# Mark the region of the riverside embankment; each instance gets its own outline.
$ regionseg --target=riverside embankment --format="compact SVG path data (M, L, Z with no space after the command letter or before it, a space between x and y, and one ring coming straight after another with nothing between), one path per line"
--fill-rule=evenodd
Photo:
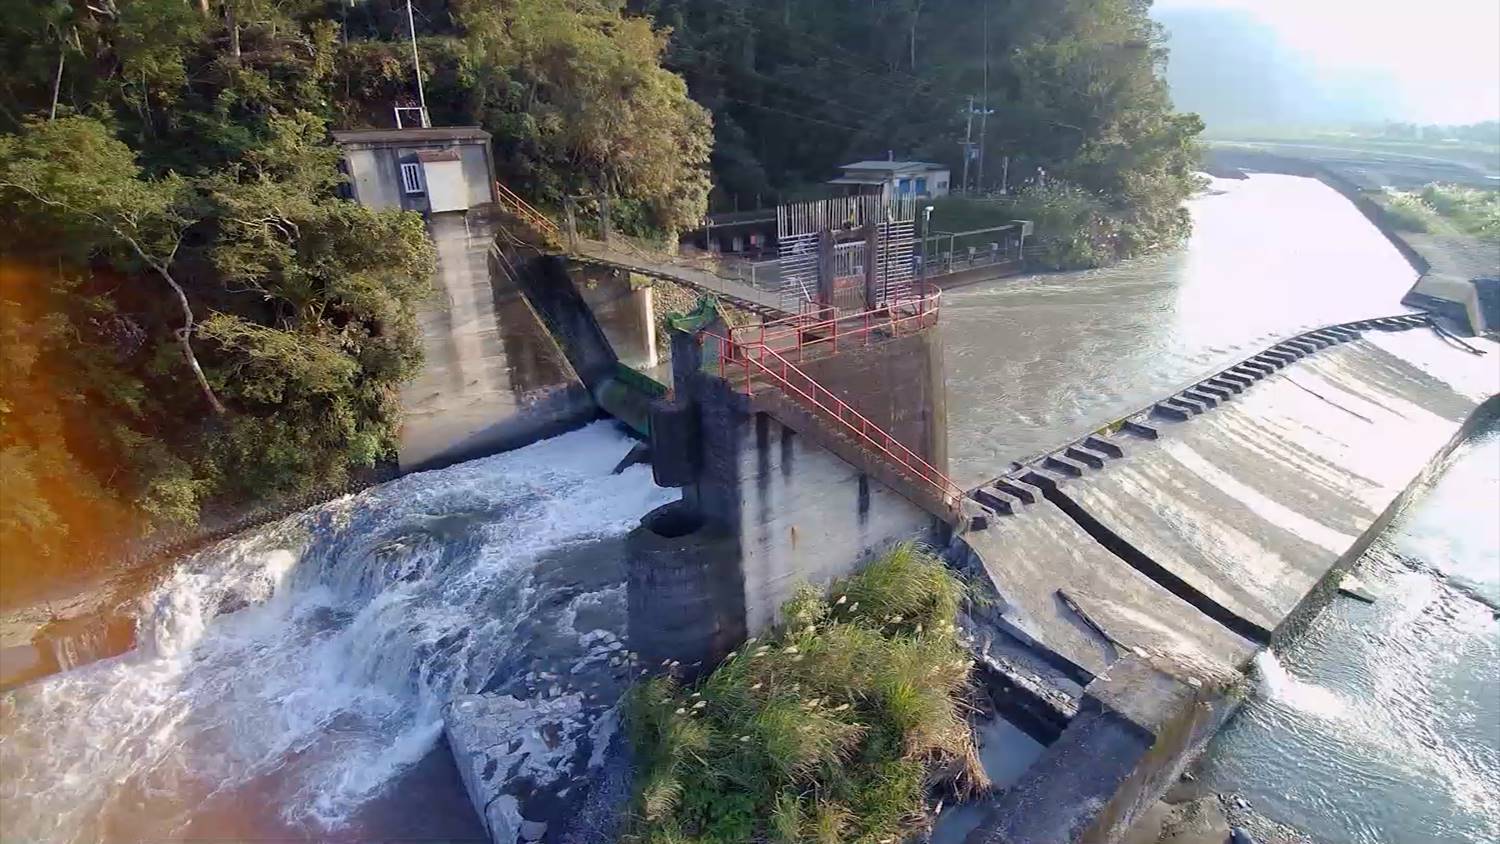
M1471 168L1437 160L1408 156L1392 161L1355 150L1225 144L1210 146L1206 164L1217 177L1244 179L1246 172L1285 174L1315 178L1342 194L1397 250L1419 274L1403 300L1406 304L1432 311L1464 333L1483 333L1500 328L1500 281L1481 282L1490 286L1483 291L1475 289L1474 279L1500 279L1500 240L1444 228L1419 231L1398 219L1387 208L1380 194L1388 190L1416 190L1431 182L1456 182L1494 190L1492 178Z

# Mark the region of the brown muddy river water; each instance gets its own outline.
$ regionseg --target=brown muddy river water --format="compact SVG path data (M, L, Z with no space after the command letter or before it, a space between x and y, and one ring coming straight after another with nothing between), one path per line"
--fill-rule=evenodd
M943 316L948 392L950 475L967 488L1000 474L1010 462L1083 435L1199 377L1241 359L1289 335L1331 323L1404 312L1399 301L1418 276L1393 246L1341 194L1313 179L1268 174L1237 180L1214 179L1210 192L1189 202L1195 231L1185 249L1107 269L1003 279L944 292Z

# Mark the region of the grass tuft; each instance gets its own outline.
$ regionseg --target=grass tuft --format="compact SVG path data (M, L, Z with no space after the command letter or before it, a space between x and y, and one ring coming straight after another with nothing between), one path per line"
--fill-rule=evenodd
M914 544L894 546L855 575L835 583L826 595L805 588L782 607L782 624L765 637L748 641L695 686L683 687L670 678L656 678L637 686L630 698L629 721L639 761L631 841L780 842L787 844L888 841L904 838L924 821L923 798L930 786L942 784L964 792L988 787L961 704L969 682L969 659L958 641L954 620L965 593L960 583L934 556Z

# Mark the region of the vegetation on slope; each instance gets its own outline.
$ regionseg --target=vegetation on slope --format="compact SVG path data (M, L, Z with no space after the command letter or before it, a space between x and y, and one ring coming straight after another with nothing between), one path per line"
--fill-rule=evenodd
M629 716L638 764L636 813L631 838L645 842L889 842L903 838L924 823L924 798L935 784L966 791L988 787L961 707L971 664L957 640L954 623L963 588L937 559L910 544L896 546L855 575L832 585L827 597L807 588L782 608L782 625L760 640L752 638L700 682L684 687L667 678L653 679L634 690Z
M8 477L0 522L7 591L42 572L117 551L122 541L164 526L192 526L205 511L336 486L394 453L399 386L421 358L412 307L428 290L433 254L418 215L373 212L339 198L338 155L327 129L389 125L392 104L414 98L404 2L112 0L84 3L0 0L0 226L8 235L0 247L0 466ZM415 6L428 98L435 124L480 123L496 134L501 176L542 201L602 188L614 191L621 228L665 232L700 218L707 189L708 120L677 78L659 65L667 34L608 0L520 0L503 4L428 0Z
M667 62L685 76L693 96L713 112L715 205L724 209L769 204L833 176L839 164L862 158L909 157L945 163L956 186L964 173L961 144L968 132L985 155L982 179L977 159L969 168L971 183L986 194L999 188L1006 156L1010 190L1039 186L1023 196L1027 212L1058 220L1044 235L1080 238L1079 247L1060 255L1059 265L1093 265L1179 243L1190 227L1181 203L1197 188L1195 139L1203 126L1196 116L1174 113L1162 77L1167 57L1163 31L1147 17L1148 4L1137 0L914 0L875 4L806 0L765 5L723 0L636 0L635 5L674 31ZM968 113L971 95L977 111L989 108L986 120Z
M1500 238L1500 191L1481 189L1449 184L1432 183L1417 191L1384 190L1378 197L1399 228L1415 232L1458 233L1484 238Z

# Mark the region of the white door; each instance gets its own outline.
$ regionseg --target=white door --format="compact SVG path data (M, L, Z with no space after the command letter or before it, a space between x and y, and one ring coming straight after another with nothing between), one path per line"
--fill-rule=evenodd
M462 161L455 160L423 161L423 167L430 210L434 213L448 211L465 210L469 207L467 190L462 169Z

